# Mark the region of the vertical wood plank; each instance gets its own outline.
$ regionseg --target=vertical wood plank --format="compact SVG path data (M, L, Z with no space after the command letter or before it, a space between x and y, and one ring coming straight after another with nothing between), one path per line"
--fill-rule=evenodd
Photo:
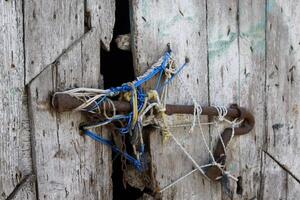
M33 124L32 130L34 135L36 157L35 157L39 199L111 199L112 190L111 177L111 160L110 149L106 147L80 135L78 128L80 123L85 120L80 113L65 113L59 114L51 111L49 103L50 99L49 94L54 91L68 89L79 85L85 87L99 87L100 77L100 57L93 57L94 53L100 56L100 40L95 44L96 32L90 31L82 40L74 46L58 60L52 65L42 72L30 85L30 91L31 109ZM107 138L106 131L98 130Z
M35 77L45 69L45 67L55 61L60 54L67 49L70 45L84 34L84 0L57 0L53 1L41 0L24 0L25 39L26 77L26 83L30 82Z
M238 102L239 78L239 58L238 39L237 6L237 0L221 1L217 0L207 2L208 21L207 25L208 35L208 44L209 76L209 92L211 104L218 105L224 105Z
M263 112L265 108L265 20L265 1L257 0L251 1L239 1L239 57L240 61L239 68L239 101L240 106L247 108L255 117L256 124L255 125L254 130L247 134L236 138L236 146L232 147L233 157L228 160L228 166L236 165L236 168L232 171L241 177L241 182L234 192L235 192L235 199L253 199L258 198L260 190L261 172L262 165L261 160L261 150L265 142L265 113Z
M141 74L154 62L160 57L165 49L166 44L170 42L176 57L178 64L183 63L186 56L190 58L190 62L182 74L183 78L200 104L208 104L207 75L207 52L206 29L206 8L205 1L173 1L169 0L165 1L144 1L134 0L132 3L132 22L133 52L137 76ZM152 160L157 170L156 174L156 178L160 186L163 187L190 171L193 167L192 164L171 138L166 144L162 144L162 138L158 132L152 132L150 138L150 144ZM220 199L220 191L219 184L212 183L206 180L199 172L196 172L162 194L162 199ZM178 138L200 165L208 163L208 153L205 149L198 129L193 133L188 133L189 126L185 128L172 128L173 134ZM185 104L192 104L191 98L187 94L176 79L171 85L168 94L168 103ZM190 122L192 118L187 116L177 116L170 119L173 125L177 125L187 120ZM208 129L204 129L206 136L208 139Z
M25 43L27 44L33 39L41 42L34 47L31 43L26 49L27 70L28 76L30 94L30 110L32 121L32 129L35 157L34 161L37 178L37 195L39 199L112 199L111 164L111 156L110 149L90 139L80 135L78 128L79 124L86 120L80 113L55 113L50 106L50 94L58 90L64 90L76 87L86 87L99 88L103 87L103 81L100 72L100 58L101 38L103 38L102 43L110 43L114 21L114 0L103 1L82 0L80 1L58 1L52 2L38 1L25 3L27 19L35 21L27 25L26 33L33 31L33 35L27 37ZM96 131L108 138L106 129L100 129ZM101 9L111 9L104 12ZM46 32L48 28L53 30ZM34 60L34 66L30 60ZM106 31L101 31L102 27ZM44 49L38 52L40 48ZM34 17L30 15L34 13Z
M267 77L268 115L268 147L269 153L273 155L299 176L300 176L300 170L299 172L300 162L296 159L291 159L290 155L295 155L300 152L300 147L298 141L300 136L296 133L300 130L299 123L300 117L299 113L300 83L299 61L300 55L299 41L300 33L300 26L297 25L300 23L300 15L298 11L300 8L300 3L297 1L289 1L288 3L284 1L268 1L268 21L267 42L268 46L267 59Z
M267 52L266 79L267 88L266 92L267 98L267 144L265 148L278 162L285 165L299 180L300 174L299 168L300 162L296 157L300 153L299 138L299 123L300 117L299 113L300 83L299 61L300 55L299 41L300 35L300 15L299 13L300 5L299 1L293 0L288 1L276 0L267 0ZM264 181L265 187L269 184L272 179L272 174L274 174L273 166L266 164L264 171L266 177ZM295 199L299 197L295 191L298 191L299 183L298 187L290 188L284 187L282 193L286 193L286 196L293 195L291 199ZM265 188L264 196L277 199L282 195L276 193L276 192L268 194ZM278 177L276 181L278 185L284 185L289 183L285 177Z
M233 103L238 103L239 99L239 46L238 11L238 1L236 0L223 1L219 0L215 0L211 1L207 1L207 13L208 19L207 23L208 37L208 45L209 91L210 105L221 105L228 106ZM226 166L228 171L234 176L238 175L238 167L239 163L232 161L234 157L238 157L240 155L234 150L238 149L238 141L234 137L227 151L227 161ZM231 184L229 189L233 191L227 191L222 188L222 199L234 198L235 185L232 180L230 180ZM211 144L214 148L218 136L218 132L215 126L212 126L210 134L211 134ZM224 124L224 127L228 126L228 124Z
M299 183L292 177L267 155L265 154L264 153L262 157L264 162L263 177L263 182L261 194L259 199L283 199L294 200L299 199L299 195L300 191Z
M24 84L24 63L23 30L22 1L0 1L0 92L1 96L0 107L0 189L0 200L10 197L14 197L14 199L35 199L34 188L34 183L31 179L29 184L23 184L22 182L26 176L32 173L30 137L29 128L29 123L27 110L26 95Z
M112 31L114 27L115 21L115 0L100 0L102 1L94 0L86 0L86 9L91 15L91 21L92 29L97 29L94 31L98 32L100 38L103 46L106 50L110 50L110 43L112 39L113 35Z

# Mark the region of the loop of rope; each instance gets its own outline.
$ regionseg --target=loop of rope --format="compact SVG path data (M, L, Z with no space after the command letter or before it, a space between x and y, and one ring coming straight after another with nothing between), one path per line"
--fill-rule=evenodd
M224 106L212 106L215 107L218 113L218 117L219 121L224 121L225 118L228 112L227 108Z

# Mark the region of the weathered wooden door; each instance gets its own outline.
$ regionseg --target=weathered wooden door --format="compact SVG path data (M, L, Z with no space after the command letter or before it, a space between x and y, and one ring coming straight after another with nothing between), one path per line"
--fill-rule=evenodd
M0 193L1 199L112 199L111 164L110 149L79 136L78 126L82 119L80 113L57 114L51 110L50 101L50 94L55 91L81 86L90 87L103 87L100 71L100 44L108 46L112 36L112 31L114 24L114 1L98 1L82 0L70 1L66 0L60 1L5 1L0 1L1 46L1 136Z
M166 44L170 42L178 63L183 63L186 56L191 61L181 74L192 94L202 105L225 105L236 103L251 110L256 120L255 128L250 134L234 138L230 145L227 166L228 170L241 181L232 185L232 194L226 193L220 183L208 181L199 172L195 172L174 186L162 193L162 199L300 199L300 159L299 128L300 72L300 3L296 0L211 0L130 0L129 5L118 9L130 10L131 40L133 65L136 75L140 75L161 56L165 49ZM112 164L111 150L107 147L81 136L78 129L79 123L86 119L79 113L68 113L58 114L51 109L50 96L53 92L78 87L103 88L103 78L99 70L103 67L101 48L108 50L114 36L116 2L112 0L57 0L53 1L39 0L0 0L0 88L1 92L0 113L0 199L123 199L117 195L113 197ZM163 144L160 135L154 132L150 136L150 150L158 184L163 187L190 171L194 167L177 145L171 140ZM174 116L169 119L172 132L200 164L205 164L208 160L208 155L199 132L187 133L187 127L177 127L193 120L191 116ZM176 78L169 89L167 103L192 104L191 98ZM204 127L205 137L213 148L216 138L216 131ZM104 127L99 133L106 137L110 135ZM149 195L141 194L141 199L149 199ZM209 120L203 116L203 121Z

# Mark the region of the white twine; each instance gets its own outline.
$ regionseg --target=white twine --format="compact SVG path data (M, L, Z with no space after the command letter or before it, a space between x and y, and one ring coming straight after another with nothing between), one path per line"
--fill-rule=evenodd
M171 132L169 133L171 137L180 148L192 162L201 173L207 178L208 178L205 173L202 169L194 159L187 151L182 145Z
M226 116L228 112L227 108L224 106L218 106L214 105L216 106L212 106L215 107L218 112L218 119L220 122L224 121ZM225 156L227 154L226 147L225 145L219 129L218 123L215 120L215 125L217 130L218 136L221 142L224 152Z
M166 190L173 186L190 175L191 174L198 170L207 178L210 180L206 175L202 168L212 166L216 166L221 170L223 175L227 175L230 178L236 181L238 181L238 179L233 176L227 171L223 170L224 166L221 165L215 161L213 154L209 147L204 135L204 132L201 126L205 124L201 123L200 116L202 112L202 108L200 104L198 104L196 100L185 83L180 74L178 74L178 77L182 86L184 90L189 96L192 99L194 106L193 121L189 132L193 132L195 126L198 124L201 134L203 141L212 161L212 163L205 165L199 166L197 162L195 160L175 137L171 132L170 135L171 137L180 148L196 167L196 169L194 169L165 187L161 190L160 191L161 193ZM227 123L231 124L232 130L232 134L229 142L228 143L230 142L234 135L234 131L235 127L241 123L242 123L242 120L238 122L237 123L237 119L231 121L225 118L228 112L227 108L224 106L215 106L218 112L218 120L222 122L222 121L226 121ZM226 155L226 148L223 140L220 133L219 128L218 131L219 137L220 139ZM213 123L206 123L208 125L217 123L215 122ZM218 179L222 177L218 177L217 179Z
M194 169L183 176L179 178L170 184L166 186L162 189L159 191L161 193L170 188L174 185L175 185L180 182L180 181L184 179L199 169L196 169L198 168Z

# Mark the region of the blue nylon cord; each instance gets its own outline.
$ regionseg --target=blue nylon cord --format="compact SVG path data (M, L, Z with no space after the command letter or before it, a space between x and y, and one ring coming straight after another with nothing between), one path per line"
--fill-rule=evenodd
M156 84L155 90L159 90L158 89L160 85L161 80L163 73L163 69L160 73L159 77Z
M170 60L170 55L167 51L164 56L162 64L158 67L154 68L154 70L143 79L137 81L134 85L136 87L138 87L152 78L159 72L162 70L164 70L166 68L169 58Z
M113 145L111 141L108 140L103 138L104 137L99 136L91 131L85 129L81 129L84 133L84 134L88 136L94 140L105 145L110 146L113 151L117 153L122 154L137 170L142 171L142 165L140 161L134 158L125 152L123 152L117 148L117 147Z
M108 97L104 96L99 99L101 100L96 100L95 102L95 106L89 110L87 111L89 112L93 111L97 108L99 107L100 103L101 103Z

